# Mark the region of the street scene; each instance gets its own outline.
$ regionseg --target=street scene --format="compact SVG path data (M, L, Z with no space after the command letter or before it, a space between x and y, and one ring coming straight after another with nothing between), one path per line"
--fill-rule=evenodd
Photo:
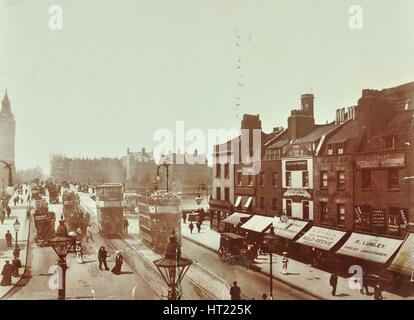
M34 3L23 1L0 1L0 46L6 49L0 53L0 91L2 95L0 117L0 300L336 300L414 300L414 65L411 54L414 42L412 20L413 4L407 3L391 8L382 0L374 7L365 0L360 5L336 4L326 0L253 3L245 0L213 1L131 1L98 3L61 0L52 6L45 0ZM400 51L389 54L384 38L396 41ZM388 13L394 28L382 27ZM317 11L315 18L305 12Z

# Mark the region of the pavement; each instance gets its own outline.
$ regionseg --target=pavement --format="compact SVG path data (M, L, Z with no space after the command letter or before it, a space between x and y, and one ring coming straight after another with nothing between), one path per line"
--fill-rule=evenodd
M19 271L20 275L24 274L26 264L27 246L27 240L29 236L30 225L30 221L26 219L26 211L29 204L25 201L14 206L12 199L16 195L13 195L10 200L9 205L11 209L11 213L9 218L6 217L3 224L0 224L0 272L2 269L6 260L12 261L13 257L13 251L15 247L15 238L16 236L13 224L17 218L20 223L20 227L18 235L18 244L21 250L19 259L20 258L22 266ZM12 277L12 286L0 286L0 299L10 291L20 281L21 277ZM13 246L8 248L5 238L5 235L8 229L11 233L13 238Z
M282 256L273 253L273 278L274 278L294 288L317 298L325 300L374 300L372 295L361 294L358 289L351 289L350 283L350 279L339 277L336 296L332 296L331 291L331 287L329 284L330 273L324 271L303 263L290 259L288 265L288 274L285 275L281 273L281 264ZM200 234L195 227L192 234L187 224L182 223L181 231L183 238L202 246L205 248L215 252L218 250L220 241L220 233L210 229L209 225L209 221L204 221ZM270 259L269 255L261 255L256 259L254 263L263 274L270 276ZM401 300L407 298L387 292L383 292L384 300ZM373 288L370 286L370 292L373 293ZM274 296L278 296L277 291Z
M74 253L68 253L67 260L68 269L66 273L66 300L142 300L159 299L158 294L145 284L143 278L132 270L128 263L123 263L121 275L114 275L111 271L100 270L97 261L97 252L100 246L107 246L109 256L107 260L108 266L111 270L114 264L114 250L108 248L106 240L102 238L96 229L94 229L94 242L83 243L86 248L85 255L83 263L78 263ZM13 300L53 300L57 299L57 279L56 272L57 256L51 247L39 247L31 236L30 240L28 260L28 281L22 285L15 287L12 293L8 294L6 299ZM55 212L58 218L62 211L62 204L49 205L49 210Z

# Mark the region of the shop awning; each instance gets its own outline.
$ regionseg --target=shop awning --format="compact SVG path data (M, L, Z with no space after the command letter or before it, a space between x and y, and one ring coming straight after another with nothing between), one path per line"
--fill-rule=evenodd
M238 196L234 205L236 207L238 207L240 205L242 198L241 196Z
M403 241L402 240L383 237L376 236L357 233L352 233L348 240L345 243L336 253L366 260L379 263L386 263L389 259L396 251L400 246Z
M273 217L270 217L258 215L253 215L247 222L242 225L241 224L241 228L247 230L256 232L261 233L265 231L273 222Z
M243 213L236 212L234 213L228 217L226 219L222 220L222 222L231 224L236 225L240 223L242 219L247 219L251 217L251 215Z
M303 228L304 228L308 225L309 221L304 221L300 220L290 219L286 222L282 222L279 217L275 217L273 220L274 233L278 236L289 239L292 239L301 232Z
M345 236L346 232L321 227L313 226L302 236L295 242L327 251L328 251L336 244Z
M406 238L396 256L392 262L388 270L404 274L411 276L414 271L414 234L409 234L407 238Z
M245 208L248 208L250 205L252 201L252 197L248 197L248 198L245 204Z

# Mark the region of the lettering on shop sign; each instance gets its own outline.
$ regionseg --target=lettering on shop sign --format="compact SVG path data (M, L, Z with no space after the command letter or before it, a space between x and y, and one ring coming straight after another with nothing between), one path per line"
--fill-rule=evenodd
M386 245L384 244L379 243L375 241L357 240L356 239L355 244L364 246L369 247L377 248L381 249L385 249Z
M371 221L372 227L385 227L386 223L385 216L385 210L375 209L373 209L371 213Z
M358 169L375 168L390 168L405 167L405 153L396 153L393 154L369 155L359 156L356 161L356 166Z
M306 189L294 188L289 188L291 189L286 189L288 190L283 193L284 197L300 198L304 198L311 199L312 197L312 196Z
M300 160L296 161L287 161L285 165L287 171L306 171L307 169L307 161L305 160Z

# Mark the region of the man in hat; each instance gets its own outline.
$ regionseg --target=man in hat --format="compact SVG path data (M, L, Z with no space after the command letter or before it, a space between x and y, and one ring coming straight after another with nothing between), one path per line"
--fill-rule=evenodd
M235 281L234 280L233 285L230 290L231 301L232 300L241 300L241 290L239 286L238 288L237 281Z
M7 244L8 247L12 247L12 236L9 230L8 229L5 235L5 237Z
M108 271L109 269L107 265L106 259L107 257L107 252L104 246L101 246L98 252L99 269L102 270L102 264L104 265L105 269L106 270Z
M2 277L3 275L0 285L3 286L7 286L12 285L12 280L13 268L9 260L6 260L6 262L3 268L2 273Z

